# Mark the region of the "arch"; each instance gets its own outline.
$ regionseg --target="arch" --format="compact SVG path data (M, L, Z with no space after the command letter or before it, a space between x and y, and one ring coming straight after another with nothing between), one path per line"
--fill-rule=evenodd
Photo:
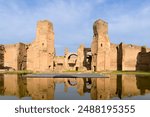
M68 57L68 60L72 57L74 56L77 57L77 54L75 53L70 53Z
M74 70L75 64L76 66L77 58L77 54L75 53L70 53L67 58L68 62L68 64L71 70Z

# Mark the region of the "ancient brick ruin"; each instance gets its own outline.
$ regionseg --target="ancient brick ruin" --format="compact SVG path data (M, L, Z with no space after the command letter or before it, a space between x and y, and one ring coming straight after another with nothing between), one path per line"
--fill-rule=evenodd
M54 56L55 55L54 50L54 36L53 27L52 23L51 23L47 21L39 21L37 24L36 38L32 43L28 45L27 54L27 70L38 71L46 71L53 70L53 66Z
M70 71L74 70L79 71L113 71L117 70L128 71L150 71L150 48L146 48L146 47L129 44L125 44L121 43L119 45L110 43L110 40L108 34L108 23L100 19L96 21L95 20L93 27L93 37L91 45L92 46L87 48L83 45L80 45L80 46L77 51L73 53L69 52L69 49L65 48L64 56L56 56L54 44L54 37L53 24L46 20L37 22L36 38L32 43L28 44L21 43L4 45L0 45L0 69L3 70L20 70L43 71L58 71L56 72L65 71Z

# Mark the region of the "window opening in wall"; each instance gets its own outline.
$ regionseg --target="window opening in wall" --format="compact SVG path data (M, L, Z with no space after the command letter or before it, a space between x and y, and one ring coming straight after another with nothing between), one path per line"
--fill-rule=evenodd
M78 71L78 67L76 67L76 71Z
M96 71L96 66L94 66L94 71Z

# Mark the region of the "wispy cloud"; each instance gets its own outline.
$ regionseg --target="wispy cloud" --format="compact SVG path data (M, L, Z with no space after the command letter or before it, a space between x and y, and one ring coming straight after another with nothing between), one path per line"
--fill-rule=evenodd
M144 4L143 6L139 6L139 8L137 9L126 9L127 10L123 13L124 12L118 12L123 10L120 9L124 9L126 8L120 8L117 12L117 17L114 17L116 12L115 13L115 8L113 13L109 15L110 17L110 21L109 25L110 31L110 35L113 42L117 42L118 43L122 41L123 42L127 43L131 43L141 45L145 45L150 46L148 43L150 39L150 34L148 32L149 28L150 30L150 25L149 20L150 22L150 16L149 11L150 13L150 8L148 4Z
M111 42L118 43L122 41L126 43L133 43L138 44L145 45L149 42L150 36L149 32L150 26L150 13L149 15L150 10L149 3L143 1L137 0L136 3L129 1L131 0L126 0L126 2L115 2L111 0L53 0L12 0L0 0L0 43L15 43L20 41L23 42L31 42L35 38L36 24L38 20L48 19L54 24L55 38L55 46L58 54L62 53L65 47L71 48L69 49L74 52L81 42L82 43L89 47L92 40L92 28L93 22L99 18L106 20L109 24L109 31Z

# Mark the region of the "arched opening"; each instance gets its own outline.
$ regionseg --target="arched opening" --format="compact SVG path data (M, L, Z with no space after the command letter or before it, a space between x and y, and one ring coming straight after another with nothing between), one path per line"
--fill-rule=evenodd
M76 64L77 58L77 54L70 54L68 57L68 64L70 68L70 70L75 70L75 68L74 68Z

